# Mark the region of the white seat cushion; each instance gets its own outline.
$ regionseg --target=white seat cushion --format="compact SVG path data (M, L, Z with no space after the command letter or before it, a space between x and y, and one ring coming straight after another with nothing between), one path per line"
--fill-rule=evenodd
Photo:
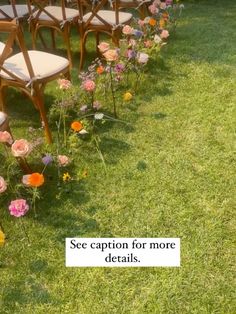
M57 6L48 6L44 8L44 9L57 19L59 21L63 21L62 10L62 8ZM75 18L79 16L79 14L78 10L74 9L67 8L65 9L66 15L66 19L71 19ZM40 20L47 21L51 21L52 19L44 12L42 12L38 18ZM32 15L36 16L38 13L38 11L37 11Z
M1 55L5 47L5 44L1 42L0 43L0 53Z
M116 25L116 22L115 11L109 10L102 10L98 11L97 15L104 19L105 21L111 25ZM132 14L125 12L119 12L119 24L124 24L128 22L132 19ZM96 17L94 17L90 23L91 24L96 26L105 25ZM90 12L86 14L85 14L83 18L84 23L85 22L88 21L88 20L92 13Z
M28 51L29 55L31 61L35 76L41 79L48 77L54 74L59 73L63 70L69 65L69 61L65 58L52 54L34 50L30 50L32 51ZM13 56L5 60L3 67L21 79L27 82L31 79L30 78L26 64L22 53L18 53ZM8 74L1 70L0 75L1 77L9 79L13 79Z
M22 18L23 17L28 15L29 14L28 7L27 5L15 5L18 17ZM1 7L0 5L0 9L4 12L11 18L13 19L15 17L14 14L13 9L11 5L2 5ZM0 19L6 19L6 17L0 12ZM34 8L32 5L31 7L32 11Z

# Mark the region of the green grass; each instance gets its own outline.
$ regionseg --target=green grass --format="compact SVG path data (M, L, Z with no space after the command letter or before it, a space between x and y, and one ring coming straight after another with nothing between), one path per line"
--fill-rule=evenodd
M39 216L35 219L31 213L23 219L32 243L29 247L25 241L19 224L7 212L7 208L1 208L0 214L8 237L7 245L0 250L0 313L46 313L93 314L124 313L141 314L145 313L176 314L236 314L234 299L233 253L232 244L234 236L235 216L233 211L235 207L235 112L236 56L235 51L236 3L232 0L224 1L214 0L186 4L186 10L175 34L170 39L157 63L150 64L150 75L142 89L136 106L127 105L120 110L121 118L130 122L130 126L116 125L103 130L102 148L107 164L107 174L104 173L103 166L95 151L85 147L81 152L81 165L88 168L89 177L72 198L54 199L57 189L49 184L44 200L40 204ZM181 268L101 268L67 269L64 265L64 238L77 237L181 237ZM12 128L16 134L25 134L28 126L38 124L38 116L32 106L21 94L12 93L7 96ZM53 85L47 89L47 102L49 106L55 96L55 90ZM77 49L77 44L72 47Z

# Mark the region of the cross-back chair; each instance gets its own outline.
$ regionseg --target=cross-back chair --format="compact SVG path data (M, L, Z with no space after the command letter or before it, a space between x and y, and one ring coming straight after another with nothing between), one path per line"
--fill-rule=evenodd
M119 8L124 9L136 9L139 13L140 18L143 19L148 15L148 12L147 5L151 3L151 1L145 0L119 0Z
M108 34L112 38L114 45L119 46L120 31L122 26L130 23L133 17L131 13L123 12L119 11L119 0L111 0L111 1L105 0L79 0L80 22L79 26L80 32L80 54L81 52L80 61L80 70L82 69L84 62L85 56L85 52L86 40L89 33L94 32L96 36L96 44L98 47L99 41L99 34L104 33ZM112 6L110 6L111 2L112 2Z
M10 22L6 21L0 21L0 33L8 33L8 37L6 41L5 46L0 57L0 110L5 112L5 98L4 91L9 87L13 87L18 88L27 94L40 114L41 120L45 130L46 139L48 143L52 143L52 138L45 110L44 101L44 89L47 83L58 78L63 75L69 78L69 61L65 58L45 52L33 50L28 51L25 45L22 30L17 21L14 20ZM20 50L20 52L8 57L11 52L14 41L18 43Z
M3 20L11 21L13 19L18 19L22 20L23 19L27 19L33 10L35 8L31 5L31 1L29 0L25 0L25 4L19 3L20 2L15 0L11 0L7 3L9 4L1 5L0 6L0 21Z
M78 6L76 8L76 3L73 2L73 6L69 6L72 1L66 0L55 1L41 0L31 0L37 10L31 15L30 22L30 27L32 35L32 41L34 50L36 46L37 35L41 28L47 28L51 30L52 44L53 48L56 49L55 35L55 31L62 35L67 51L67 56L69 60L71 69L72 67L72 57L70 39L71 28L73 24L78 28L79 13ZM41 35L41 40L45 49L47 46Z

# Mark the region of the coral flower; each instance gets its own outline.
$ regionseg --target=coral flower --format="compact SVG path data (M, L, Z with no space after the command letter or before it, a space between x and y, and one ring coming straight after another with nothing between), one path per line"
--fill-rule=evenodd
M154 26L155 26L157 22L156 21L155 19L151 18L150 17L149 24L149 25Z
M79 121L75 121L71 123L71 129L76 132L78 132L82 130L83 128L83 126L81 122Z
M5 241L5 235L0 229L0 247L4 245Z
M133 97L131 93L130 92L126 92L123 97L124 101L130 101Z
M34 187L38 187L44 184L44 178L43 174L37 173L33 173L29 176L28 181L30 186Z
M104 67L103 66L99 66L96 70L97 74L99 74L99 75L103 73L104 71Z

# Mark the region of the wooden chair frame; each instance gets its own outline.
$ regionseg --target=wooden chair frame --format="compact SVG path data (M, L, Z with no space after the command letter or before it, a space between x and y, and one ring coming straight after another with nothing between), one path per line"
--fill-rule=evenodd
M22 30L16 20L10 21L12 22L4 21L0 22L0 32L10 33L9 34L5 47L0 57L0 71L6 73L10 78L6 78L0 75L0 110L5 112L5 91L7 87L14 87L18 88L24 92L32 101L36 109L39 110L42 123L44 127L46 139L48 143L52 143L52 136L50 131L48 122L45 110L44 101L44 90L47 83L58 78L63 75L69 79L70 79L70 72L69 65L62 70L52 75L42 78L35 77L35 75L28 52L25 45ZM18 44L23 55L26 66L30 77L30 81L25 81L9 71L4 67L4 62L11 51L15 39Z
M91 1L85 0L80 0L79 3L80 19L80 23L79 27L80 31L80 54L81 52L80 61L80 70L82 69L84 62L85 54L85 50L86 40L89 33L94 32L96 35L96 48L99 44L99 33L105 33L111 37L113 42L117 46L119 46L120 31L122 26L119 20L119 0L113 0L113 10L110 10L115 12L115 25L110 24L99 15L99 10L101 10L105 5L109 4L109 0L100 0L96 5L92 5ZM91 14L87 21L83 21L84 9L90 12ZM93 18L97 18L103 25L95 25L91 23ZM132 20L130 19L129 23ZM97 51L98 53L98 48Z
M25 0L26 4L28 8L28 13L27 15L23 17L19 17L18 14L17 9L17 5L16 0L10 0L9 6L12 6L13 13L14 15L14 19L23 19L27 18L32 14L31 1L29 0ZM0 20L2 20L11 21L12 19L11 15L10 17L5 11L4 12L1 8L2 5L0 5L0 13L5 17L1 19Z
M67 0L60 0L60 4L62 15L62 20L59 20L52 14L46 8L48 4L52 4L53 3L46 0L32 0L33 5L38 9L35 15L31 15L30 20L30 28L32 36L33 49L36 49L36 45L37 35L41 28L47 28L51 29L52 47L56 50L55 34L56 30L59 34L61 34L65 43L67 50L67 56L70 63L70 68L72 68L72 57L70 39L71 28L73 24L78 28L79 12L79 8L77 7L78 12L78 16L71 20L67 18L66 10L67 6ZM43 20L39 18L42 13L46 14L51 20ZM45 49L48 48L42 36L39 36ZM54 6L57 7L59 6Z

